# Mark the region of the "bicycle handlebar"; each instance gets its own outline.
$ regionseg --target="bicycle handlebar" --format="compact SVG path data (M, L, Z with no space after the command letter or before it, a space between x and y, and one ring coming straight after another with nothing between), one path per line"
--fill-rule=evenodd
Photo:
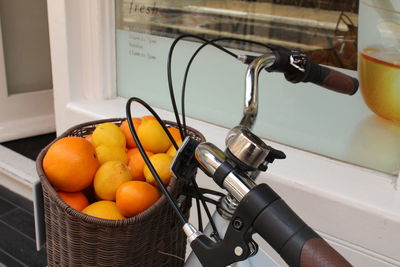
M298 266L302 267L309 266L325 266L328 262L330 266L351 266L344 258L314 231L271 189L265 183L253 188L243 200L245 206L241 209L254 209L254 205L265 205L264 209L257 215L252 225L257 233L272 246L290 266ZM265 194L272 195L276 195L276 199L269 203L265 203Z
M255 121L257 115L258 109L258 77L261 70L265 68L269 68L274 65L277 61L277 56L271 51L261 56L253 59L249 64L246 74L245 81L244 111L243 116L241 120L239 125L246 127L249 129L251 129Z
M250 249L248 244L251 240L251 234L256 232L274 248L290 266L324 266L328 264L332 266L351 266L343 257L298 217L294 211L266 184L256 185L250 177L259 171L265 171L267 165L275 159L284 158L284 154L264 144L261 140L245 129L251 129L256 119L258 108L258 77L261 70L265 69L270 72L282 72L288 80L294 83L301 82L311 82L336 92L352 95L358 90L358 81L347 75L317 64L308 59L305 54L298 51L281 48L276 48L259 57L245 56L245 63L250 63L246 75L245 102L244 113L239 125L231 130L226 139L227 148L226 154L210 143L191 143L190 139L186 139L178 151L171 168L177 178L184 177L187 172L192 173L199 167L219 185L228 191L239 203L233 216L230 224L222 241L214 242L205 236L188 223L184 224L184 230L195 253L204 265L223 266L244 259L250 255ZM253 159L253 153L257 153L257 165L248 164L248 159ZM238 227L233 224L239 220L244 227ZM217 255L224 254L224 258Z
M249 65L247 69L245 80L245 88L244 113L239 125L246 127L251 129L255 121L258 110L258 77L261 70L265 69L269 72L279 72L284 73L285 78L292 83L306 82L310 82L335 92L351 95L355 94L358 90L359 84L358 80L350 76L327 67L315 63L311 60L302 52L298 50L291 50L278 46L273 49L258 57L252 56L241 56L240 60Z
M302 52L298 50L292 50L282 47L275 47L274 52L276 59L275 64L267 69L267 71L282 72L287 80L293 83L306 82L310 82L336 92L351 95L355 94L357 92L359 84L358 80L350 76L327 67L315 63Z
M342 73L321 65L317 64L310 60L308 60L306 64L306 72L285 72L285 78L289 81L293 83L302 82L310 82L330 90L340 93L351 95L355 94L357 92L359 84L358 80L352 77Z
M347 267L352 265L349 263L339 254L325 241L321 238L316 238L314 239L310 239L304 244L301 255L300 260L300 267L313 266L326 266L327 263L330 263L330 266L340 266Z

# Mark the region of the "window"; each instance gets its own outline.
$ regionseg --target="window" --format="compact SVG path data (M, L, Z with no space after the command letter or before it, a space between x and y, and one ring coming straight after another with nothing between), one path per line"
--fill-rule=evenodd
M171 110L166 74L168 49L175 37L186 33L195 34L208 38L231 37L241 38L304 50L312 60L318 63L335 67L356 78L357 59L358 1L178 1L168 2L137 0L121 0L116 2L117 78L118 95L122 97L138 96L160 108ZM385 120L375 116L366 105L360 92L352 97L331 92L311 84L289 84L282 75L265 73L260 76L259 114L254 128L257 134L267 139L343 161L395 175L400 171L400 128ZM232 127L238 123L242 113L244 88L245 66L213 47L206 47L196 58L192 65L186 87L186 111L189 116L225 127ZM179 102L184 71L190 57L200 44L192 41L185 41L178 44L174 52L172 69L175 92ZM246 43L227 40L224 45L239 53L262 53L264 48Z

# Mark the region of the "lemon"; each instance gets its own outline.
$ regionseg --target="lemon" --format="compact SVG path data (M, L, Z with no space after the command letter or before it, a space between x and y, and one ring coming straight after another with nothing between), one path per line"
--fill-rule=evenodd
M173 145L172 144L166 153L167 154L171 156L172 157L174 157L177 151ZM182 140L177 140L176 142L179 148L182 144Z
M97 197L103 200L115 200L115 194L117 189L119 185L127 181L133 180L129 169L125 163L118 161L108 161L103 164L100 167L97 171L93 182L94 190Z
M82 210L82 213L88 214L88 215L104 219L117 220L121 220L126 218L119 212L115 202L103 200L104 201L98 201L93 203Z
M162 127L157 120L149 119L141 121L143 122L138 126L137 132L139 139L145 150L154 153L162 153L167 151L171 144L170 140Z
M108 122L97 125L92 135L92 144L96 147L100 146L101 145L113 146L117 146L125 148L126 146L126 139L124 134L120 128L115 124L110 122Z
M108 161L119 161L128 164L128 156L124 147L115 146L99 145L101 146L96 147L96 154L100 164L102 164Z
M150 157L149 159L163 183L164 185L168 185L170 180L172 176L172 172L170 170L170 166L173 159L174 158L165 153L159 153ZM147 165L146 164L143 171L147 182L152 183L150 184L158 185L158 184Z

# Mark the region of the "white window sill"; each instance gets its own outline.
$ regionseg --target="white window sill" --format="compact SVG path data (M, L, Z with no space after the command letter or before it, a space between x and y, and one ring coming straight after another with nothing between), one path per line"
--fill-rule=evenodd
M36 171L36 166L34 161L4 146L0 145L0 184L5 187L21 195L30 200L33 200L33 190L32 192L33 185L39 181L39 178Z

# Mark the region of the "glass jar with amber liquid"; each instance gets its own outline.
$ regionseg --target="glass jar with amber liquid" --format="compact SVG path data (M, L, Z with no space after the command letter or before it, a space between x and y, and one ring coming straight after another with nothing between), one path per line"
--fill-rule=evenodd
M358 71L362 94L366 103L371 110L380 116L386 119L400 124L400 1L396 0L361 0L360 4L359 23L359 56Z

